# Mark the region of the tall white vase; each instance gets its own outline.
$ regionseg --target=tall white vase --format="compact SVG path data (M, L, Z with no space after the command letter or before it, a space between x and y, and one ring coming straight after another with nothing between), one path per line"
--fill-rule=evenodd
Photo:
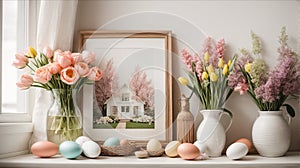
M252 130L252 135L253 143L257 150L260 155L267 157L277 157L282 156L288 151L290 144L291 134L290 125L289 127L290 119L288 123L284 118L283 119L282 111L259 111L259 115L255 122L254 123Z
M208 156L213 157L217 157L221 156L221 154L224 148L226 140L226 136L225 133L227 131L231 124L230 124L226 130L224 128L220 122L220 117L221 119L222 114L228 114L222 111L224 110L201 110L200 112L203 116L203 120L199 126L197 132L197 140L194 144L203 150L200 152L205 152Z

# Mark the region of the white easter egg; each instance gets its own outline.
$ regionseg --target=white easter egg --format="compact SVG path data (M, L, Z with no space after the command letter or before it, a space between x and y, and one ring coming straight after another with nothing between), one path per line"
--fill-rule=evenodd
M201 141L197 141L193 143L195 144L194 145L200 150L201 154L202 154L206 153L207 149L207 146L200 142Z
M85 136L81 136L79 137L75 140L76 144L77 142L81 147L83 143L88 141L92 141L91 140L89 137Z
M156 139L151 139L147 144L147 150L150 151L157 151L161 150L162 146L160 142Z
M178 147L181 143L178 141L171 141L170 144L169 142L165 148L165 151L166 155L170 157L174 157L178 156L177 147L178 149Z
M232 144L227 148L226 153L227 157L233 160L240 159L245 156L248 152L248 148L246 144L238 142Z
M95 158L99 156L101 152L101 149L98 144L93 141L86 141L88 142L84 142L82 145L82 150L85 156L89 158Z

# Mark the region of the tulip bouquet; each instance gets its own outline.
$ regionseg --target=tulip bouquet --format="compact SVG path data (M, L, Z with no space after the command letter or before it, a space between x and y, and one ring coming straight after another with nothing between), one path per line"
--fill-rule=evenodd
M278 49L279 57L278 61L280 62L272 70L268 70L268 68L265 62L261 57L262 49L261 43L257 35L251 32L252 42L252 52L254 56L248 51L245 49L241 49L242 57L238 58L237 64L233 71L233 73L229 75L229 86L240 93L241 95L247 92L252 98L258 107L262 111L279 111L281 106L286 106L287 111L292 117L295 116L295 112L292 107L288 104L283 104L290 95L299 93L300 75L298 57L287 44L288 37L286 33L286 29L287 28L283 27L279 39L280 46Z
M178 79L180 83L187 86L194 94L198 97L204 109L213 109L229 111L224 108L225 101L228 99L232 92L232 89L228 87L228 76L231 72L234 66L235 61L236 57L226 63L224 59L224 51L225 43L224 39L219 40L216 45L215 50L211 45L212 41L210 37L208 37L205 42L201 57L197 54L193 55L189 54L187 50L182 50L182 59L187 68L186 72L188 75L189 79L182 77ZM192 84L193 85L189 85L189 81L190 80Z
M22 69L26 67L30 73L21 75L20 81L16 83L19 88L23 90L32 87L37 87L52 91L53 99L53 103L48 112L47 125L48 140L59 143L65 140L73 140L82 134L82 127L81 114L73 96L77 93L85 82L92 81L97 81L101 79L102 73L98 67L90 65L95 61L95 54L91 52L85 51L81 53L72 53L69 51L65 51L57 50L53 52L49 47L45 47L42 52L38 53L34 48L29 47L26 53L21 52L16 54L13 64L16 68Z

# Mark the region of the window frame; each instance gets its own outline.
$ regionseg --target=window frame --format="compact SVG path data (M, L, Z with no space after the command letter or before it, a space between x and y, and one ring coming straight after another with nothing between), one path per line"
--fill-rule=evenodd
M18 11L20 11L18 14L18 22L24 22L18 27L17 34L18 39L17 44L17 51L25 50L23 49L30 44L35 44L30 46L35 46L36 40L36 36L38 12L38 7L39 5L36 0L29 1L25 0L21 0L23 1L18 1ZM17 102L23 101L24 105L24 110L13 113L10 112L8 113L2 111L2 94L0 96L0 100L1 104L0 109L0 123L25 123L32 122L32 113L34 106L34 89L29 89L27 92L26 90L23 97L18 96ZM1 15L0 20L0 32L1 30L0 36L1 40L0 44L0 48L2 51L2 30L3 22L2 18L3 14L3 0L0 0L0 11ZM0 76L0 93L2 93L2 81L3 81L2 76ZM0 63L2 66L2 57L0 57Z

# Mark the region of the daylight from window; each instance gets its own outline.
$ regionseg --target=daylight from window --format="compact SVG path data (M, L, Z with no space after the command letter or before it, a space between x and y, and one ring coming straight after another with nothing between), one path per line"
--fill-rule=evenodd
M1 53L2 61L1 69L2 87L2 113L14 113L20 111L17 107L17 100L18 94L17 88L15 84L18 78L17 69L12 66L12 61L13 63L14 56L17 51L17 30L18 24L17 26L18 10L18 1L11 1L7 0L3 1L2 18L2 55Z

